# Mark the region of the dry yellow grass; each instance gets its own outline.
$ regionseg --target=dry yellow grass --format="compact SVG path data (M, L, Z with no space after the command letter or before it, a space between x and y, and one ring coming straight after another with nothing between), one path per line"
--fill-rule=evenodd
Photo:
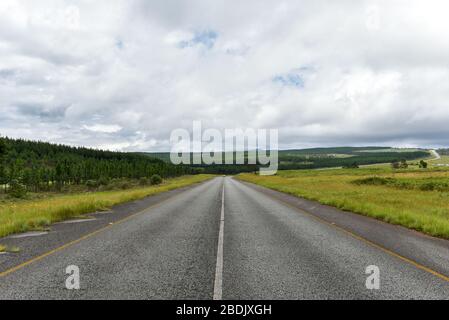
M388 168L367 168L365 169L352 169L288 171L281 171L275 176L260 176L252 174L242 174L238 176L240 179L294 195L317 201L346 210L373 217L390 223L397 224L435 236L449 238L449 192L409 190L388 186L364 185L357 185L352 182L358 179L375 176L384 177L392 177L409 181L432 178L449 179L449 170L415 170L394 172Z
M56 196L50 198L19 202L3 203L0 206L0 237L15 233L44 228L52 223L60 221L84 214L107 209L118 204L144 198L144 197L201 182L210 179L212 175L195 175L181 177L167 180L161 185L128 190L87 193Z

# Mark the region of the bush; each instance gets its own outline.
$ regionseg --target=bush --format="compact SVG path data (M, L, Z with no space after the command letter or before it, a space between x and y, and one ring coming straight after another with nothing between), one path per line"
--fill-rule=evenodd
M144 186L149 184L149 182L147 178L143 177L139 179L139 185Z
M21 184L16 180L12 180L9 184L9 195L15 198L25 198L27 193L26 188L25 186Z
M359 167L358 163L356 162L354 162L348 165L343 166L343 168L348 169L358 169Z
M407 169L409 165L408 164L406 160L404 159L400 161L393 161L391 164L392 169Z
M399 169L400 167L400 163L397 161L395 161L391 163L392 170L393 169Z
M93 180L87 180L85 184L89 189L94 189L98 187L99 185L97 181Z
M119 187L124 190L127 189L129 189L133 186L127 181L123 181L119 183Z
M130 182L126 180L116 178L110 180L109 184L104 187L104 190L116 190L121 189L123 190L131 188L132 186Z
M436 189L436 187L435 183L431 182L429 182L422 184L419 188L420 190L425 191L432 191Z
M157 185L162 183L162 179L160 175L154 174L156 175L151 176L150 181L151 185Z
M400 164L400 168L402 169L406 169L408 168L408 164L406 160L404 159L402 160L401 160Z
M445 192L449 190L449 185L447 182L433 181L435 182L429 181L431 182L427 182L419 186L419 189L422 191L436 191Z
M367 178L359 179L352 182L358 185L378 185L376 186L385 185L390 185L395 183L395 180L391 178L375 177L369 177Z
M428 167L428 163L423 160L422 159L419 163L419 168L421 168L426 169Z
M105 177L101 177L98 181L98 185L100 185L105 186L109 184L109 179Z

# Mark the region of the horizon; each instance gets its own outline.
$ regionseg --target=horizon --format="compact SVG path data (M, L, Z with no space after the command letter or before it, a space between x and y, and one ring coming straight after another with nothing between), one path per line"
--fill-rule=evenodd
M279 148L276 150L281 151L289 151L302 150L317 149L324 148L322 149L337 148L377 148L406 149L413 149L432 150L445 149L449 147L445 146L435 147L426 147L422 146L418 147L403 147L388 145L332 145L330 146L318 146L303 148L286 148L288 149ZM2 136L0 133L0 138L5 138L10 139L17 140L21 139L30 142L39 142L65 146L69 147L80 148L84 148L101 151L119 152L132 153L146 153L150 154L155 153L170 153L170 150L154 151L126 151L107 149L96 148L83 145L74 145L63 143L59 143L43 140L37 140L22 138L15 138L7 136ZM252 150L273 150L271 149L238 149L232 152L246 152ZM189 153L201 153L197 151L196 151L192 151ZM224 152L218 150L215 152ZM208 152L201 152L206 153Z

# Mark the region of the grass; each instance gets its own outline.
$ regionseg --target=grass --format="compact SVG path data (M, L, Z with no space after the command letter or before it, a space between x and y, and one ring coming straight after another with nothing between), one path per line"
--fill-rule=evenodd
M395 171L387 167L366 167L358 169L304 170L281 171L275 176L260 176L253 174L242 174L237 177L242 180L258 184L272 189L313 200L345 210L368 216L394 224L401 225L430 235L449 239L449 188L449 170L441 168L422 170L412 169Z
M115 205L139 199L159 193L179 188L210 179L212 175L195 175L193 176L185 176L166 180L161 185L116 191L109 191L86 193L53 196L49 198L20 201L2 202L0 205L0 238L14 233L18 233L33 230L41 230L53 223L79 216L85 214L108 209Z
M20 252L20 248L15 246L11 246L9 247L2 245L0 245L0 253L4 253L8 252L9 253L18 253Z
M433 166L442 165L449 165L449 156L443 155L442 155L440 159L436 159L432 160L429 161L429 164Z
M368 185L387 186L399 189L407 189L411 190L414 189L424 191L434 191L449 192L449 179L446 177L439 177L413 178L401 178L383 177L373 176L370 177L354 180L353 183L359 185Z

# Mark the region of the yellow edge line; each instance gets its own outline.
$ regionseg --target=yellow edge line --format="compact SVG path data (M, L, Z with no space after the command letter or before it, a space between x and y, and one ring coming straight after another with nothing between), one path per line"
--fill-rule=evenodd
M0 273L0 278L4 277L25 267L33 263L41 260L53 254L61 251L82 241L92 237L112 227L127 221L128 220L142 214L148 210L153 209L165 203L170 200L172 200L181 195L185 193L183 191L182 193L175 195L164 200L158 203L148 207L126 217L111 224L103 227L85 235L78 239L72 241L54 249L43 254L33 258L18 265ZM212 180L206 180L205 183Z
M413 266L417 268L427 272L445 281L449 282L449 277L432 269L421 264L413 260L403 256L393 251L382 246L344 228L328 221L316 215L304 210L297 207L285 201L270 195L271 198L277 200L277 201L313 218L316 220L334 228L340 231L371 246L376 248ZM259 185L254 184L258 187Z

